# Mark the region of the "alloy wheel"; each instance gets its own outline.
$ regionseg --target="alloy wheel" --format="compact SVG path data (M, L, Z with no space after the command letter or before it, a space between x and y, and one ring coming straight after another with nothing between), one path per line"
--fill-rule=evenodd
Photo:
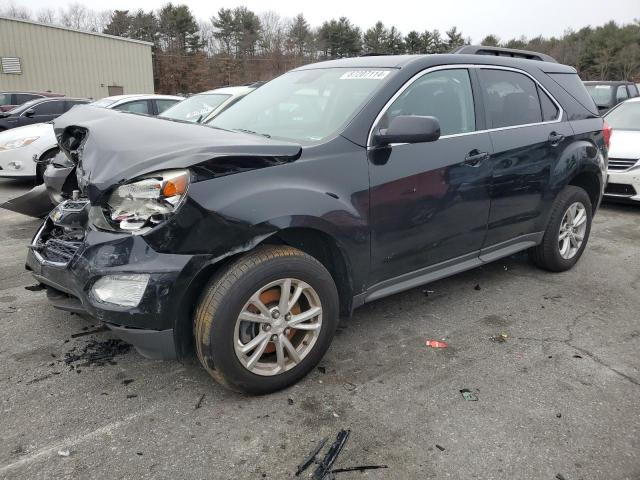
M568 260L574 257L580 249L583 243L587 225L587 214L585 206L580 202L576 202L571 204L565 213L561 222L558 239L558 246L560 254L564 259Z

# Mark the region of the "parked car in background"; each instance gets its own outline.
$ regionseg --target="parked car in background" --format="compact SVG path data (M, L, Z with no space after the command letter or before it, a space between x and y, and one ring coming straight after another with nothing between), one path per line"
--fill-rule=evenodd
M608 181L605 191L605 197L610 199L640 202L640 97L624 101L609 111L603 118L611 129L608 170Z
M197 123L206 123L223 111L259 87L263 83L256 83L251 85L243 86L225 87L203 92L189 97L163 112L160 117Z
M65 97L59 98L42 98L29 101L9 111L0 113L0 132L10 129L23 126L51 121L66 112L75 105L84 103L88 103L92 100L87 99L69 98Z
M584 81L584 85L596 104L600 113L603 114L619 103L629 98L639 97L640 93L636 84L632 82L622 81Z
M117 110L154 116L164 112L169 108L182 101L184 97L172 95L138 94L121 95L106 97L92 103L95 106Z
M38 217L44 216L58 203L62 200L62 187L67 177L73 168L64 156L58 156L58 161L51 163L58 153L59 149L51 123L41 123L0 132L0 177L25 178L35 178L37 186L22 196L9 200L0 207L28 215ZM114 97L107 97L91 103L92 105L109 109L145 114L145 111L160 111L181 101L184 97L166 95L142 94L140 95L126 95Z
M0 92L0 111L8 111L28 101L40 98L51 97L63 97L66 95L50 92Z
M156 119L83 106L53 122L61 149L72 164L82 157L75 176L77 196L58 205L38 230L28 250L26 264L37 281L47 286L47 297L55 307L93 316L149 358L176 358L196 354L205 370L216 380L235 390L264 394L292 385L315 367L329 347L341 315L348 316L358 306L528 249L535 264L551 271L566 271L575 265L586 247L593 217L601 201L606 172L606 140L602 120L574 69L554 62L520 59L524 52L512 51L510 57L479 54L376 56L336 60L303 66L276 78L203 125Z

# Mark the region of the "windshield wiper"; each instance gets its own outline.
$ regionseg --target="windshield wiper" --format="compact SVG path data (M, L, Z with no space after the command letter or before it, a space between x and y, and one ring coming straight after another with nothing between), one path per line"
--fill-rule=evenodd
M247 129L237 128L232 130L237 131L238 131L251 134L263 136L267 138L271 138L271 135L265 133L261 133Z

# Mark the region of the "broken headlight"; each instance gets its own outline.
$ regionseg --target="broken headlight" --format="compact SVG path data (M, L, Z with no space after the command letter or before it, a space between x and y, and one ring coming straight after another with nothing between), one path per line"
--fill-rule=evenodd
M177 210L185 197L190 179L190 172L186 170L171 170L147 175L135 181L120 186L112 193L108 201L108 206L105 212L112 224L122 230L135 231L152 227L161 223Z

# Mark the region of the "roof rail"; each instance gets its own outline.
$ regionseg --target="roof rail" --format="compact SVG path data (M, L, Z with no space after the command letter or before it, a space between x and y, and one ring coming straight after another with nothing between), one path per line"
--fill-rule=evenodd
M542 53L524 50L489 46L465 45L452 50L450 53L455 54L487 55L492 56L500 56L526 59L549 62L558 63L557 60L550 56Z

